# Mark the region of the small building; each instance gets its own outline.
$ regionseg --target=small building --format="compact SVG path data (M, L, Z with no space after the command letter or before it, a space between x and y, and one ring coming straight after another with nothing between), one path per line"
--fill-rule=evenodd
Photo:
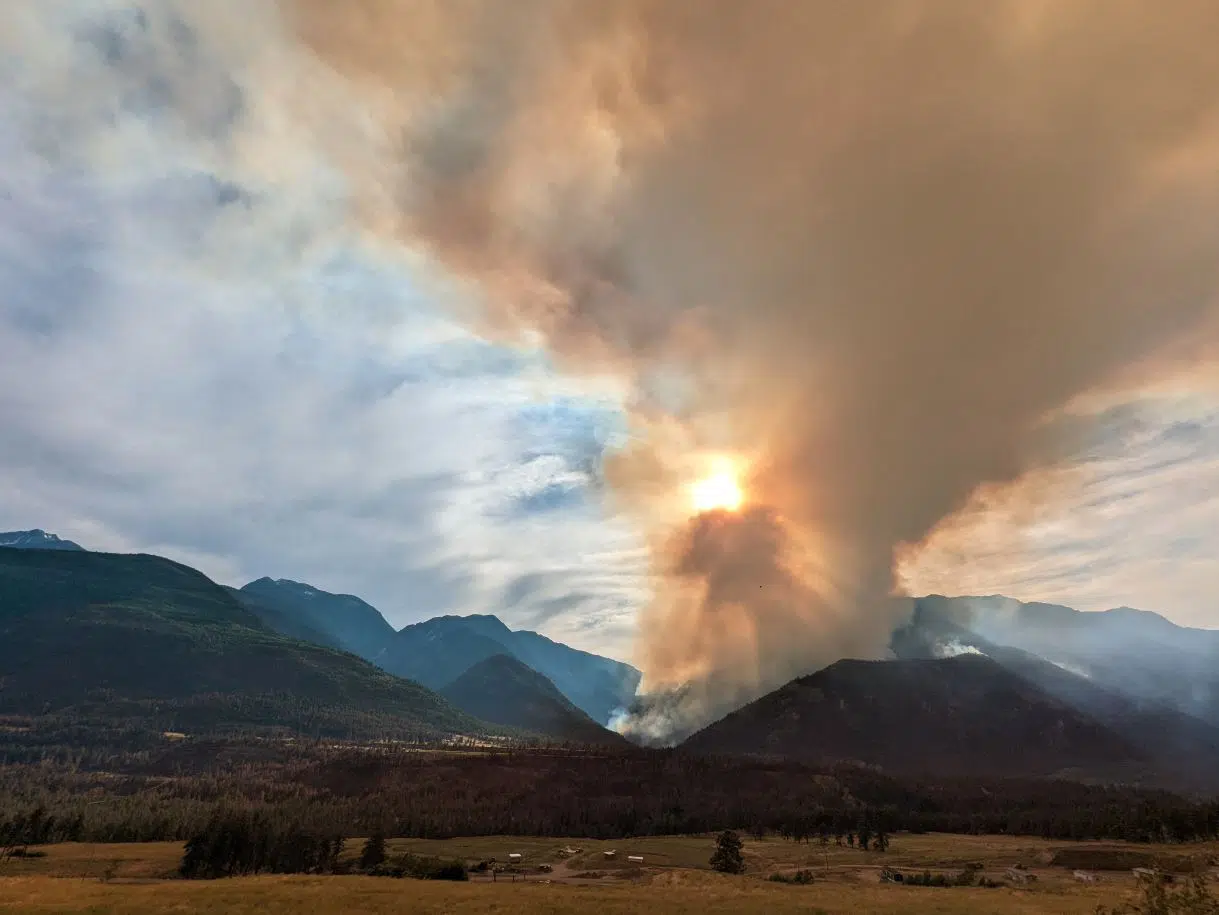
M519 853L510 853L508 856L509 864L520 864L522 861L522 855Z
M642 856L636 856L632 855L627 857L628 863L638 864L642 864L644 860Z
M616 855L616 850L609 850L603 852L605 859L613 859Z

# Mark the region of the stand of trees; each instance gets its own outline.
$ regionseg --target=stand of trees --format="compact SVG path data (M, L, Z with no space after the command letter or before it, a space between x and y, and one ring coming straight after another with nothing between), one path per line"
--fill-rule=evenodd
M209 742L194 739L123 751L90 750L64 756L48 753L39 764L0 765L0 834L21 845L68 840L113 842L192 839L205 835L222 812L237 813L320 839L337 835L433 838L495 834L602 838L716 832L728 829L779 833L794 841L843 842L883 850L894 831L1032 835L1055 839L1113 839L1180 842L1219 837L1219 803L1118 785L1086 785L1058 780L904 780L864 767L821 768L791 763L695 756L679 751L584 752L552 749L424 752L400 747L360 748L266 741Z
M15 851L30 845L38 845L77 840L83 832L83 816L79 813L57 816L48 812L45 806L38 805L7 817L0 813L0 854L5 857L12 856Z
M344 842L343 837L307 832L295 823L281 823L263 814L224 811L213 815L204 829L188 839L180 869L181 877L206 879L266 873L317 874L336 872Z

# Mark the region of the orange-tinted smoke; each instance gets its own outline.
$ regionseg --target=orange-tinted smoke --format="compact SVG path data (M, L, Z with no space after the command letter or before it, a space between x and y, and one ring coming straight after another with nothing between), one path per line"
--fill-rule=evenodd
M570 368L611 367L634 385L637 417L679 434L638 442L609 472L625 504L650 521L681 479L681 451L708 448L748 455L753 513L653 528L657 599L642 615L641 663L653 688L694 680L714 687L684 692L686 724L846 654L881 654L893 626L893 550L919 541L984 482L1003 482L1070 451L1079 419L1045 420L1077 396L1214 323L1219 249L1219 68L1219 4L1200 2L977 0L518 0L282 0L289 21L319 60L351 82L380 124L384 150L351 176L378 224L482 288L491 324L538 331Z

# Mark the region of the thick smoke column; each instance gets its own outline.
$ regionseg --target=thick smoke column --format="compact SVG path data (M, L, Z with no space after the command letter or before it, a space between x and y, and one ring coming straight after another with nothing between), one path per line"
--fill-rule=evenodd
M639 442L608 469L618 495L654 534L657 602L644 613L641 657L649 689L678 688L678 705L637 723L644 731L684 731L740 700L839 657L882 653L902 604L892 600L894 548L918 542L981 483L1007 481L1070 450L1081 419L1060 413L1074 399L1212 324L1219 259L1219 54L1219 6L1211 2L858 0L518 0L283 0L287 22L324 68L351 86L378 126L379 148L341 147L372 227L426 249L485 293L489 326L538 332L572 369L613 369L633 384ZM742 456L750 510L689 519L681 494L691 456L707 449Z

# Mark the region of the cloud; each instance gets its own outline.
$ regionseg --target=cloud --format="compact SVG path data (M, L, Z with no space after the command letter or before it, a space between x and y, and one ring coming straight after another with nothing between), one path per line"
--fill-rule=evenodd
M902 564L903 585L911 593L1001 593L1021 599L1053 602L1093 611L1128 605L1160 611L1184 625L1219 627L1219 564L1216 533L1219 529L1219 413L1214 398L1203 393L1181 391L1144 394L1104 412L1092 448L1070 463L1049 468L1010 487L980 490L962 512L944 522L922 548L909 552Z
M601 509L594 468L620 422L615 393L561 381L538 351L501 347L473 336L439 308L434 277L403 253L379 251L353 230L343 180L320 155L305 169L269 176L251 165L245 132L252 103L235 75L241 43L214 42L185 20L110 4L19 4L25 40L6 47L0 110L0 362L0 528L45 527L97 549L158 552L187 562L229 584L268 574L362 595L399 625L444 612L501 612L510 625L538 626L589 649L628 655L633 617L645 586L636 534ZM521 597L507 606L501 597L515 586Z

